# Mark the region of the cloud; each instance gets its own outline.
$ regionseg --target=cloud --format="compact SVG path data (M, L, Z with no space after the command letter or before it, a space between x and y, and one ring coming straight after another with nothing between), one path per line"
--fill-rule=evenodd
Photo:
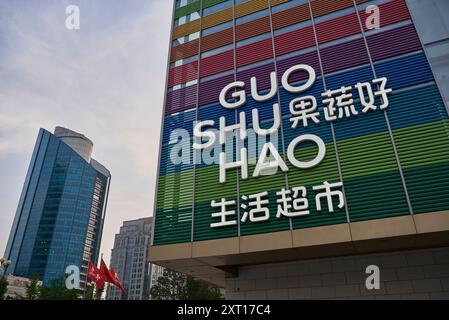
M21 188L8 188L13 180L16 186L18 181L23 182L31 152L40 126L52 131L56 125L62 125L86 135L95 143L93 157L109 168L113 176L101 251L108 257L114 236L122 221L151 215L156 174L160 124L162 110L171 8L170 1L158 0L111 1L107 0L83 1L69 1L81 8L81 30L70 31L65 28L65 7L70 2L40 1L30 1L3 1L0 7L0 75L2 82L0 89L0 166L1 186L0 202L9 204L0 208L0 214L3 218L0 228L0 252L5 247ZM22 166L12 165L19 158Z

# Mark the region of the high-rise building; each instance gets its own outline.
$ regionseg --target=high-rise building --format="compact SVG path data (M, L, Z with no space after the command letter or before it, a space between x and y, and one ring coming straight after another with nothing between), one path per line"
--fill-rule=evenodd
M35 275L39 277L45 286L64 277L66 268L72 264L80 269L80 287L84 290L86 283L86 271L89 260L97 263L100 247L102 231L111 176L109 171L97 161L91 158L93 143L83 135L65 128L57 127L53 134L44 129L40 129L30 163L5 252L5 257L12 261L6 273L29 278Z
M449 2L443 0L176 0L173 8L158 178L153 239L149 260L226 288L226 298L325 298L370 296L448 298L448 287L442 285L449 272L449 122L447 102L449 98ZM365 270L368 263L380 267L381 291L369 291L365 286Z
M155 285L160 277L163 276L163 275L165 268L161 266L154 264L150 264L150 273L149 271L150 277L150 289Z
M152 226L152 217L134 220L124 221L119 233L115 235L114 247L111 251L111 259L110 266L114 268L119 278L125 289L125 292L121 292L117 287L113 286L108 287L106 298L109 300L145 300L149 298L149 292L153 278L158 276L158 266L151 265L148 261L148 251L150 246Z

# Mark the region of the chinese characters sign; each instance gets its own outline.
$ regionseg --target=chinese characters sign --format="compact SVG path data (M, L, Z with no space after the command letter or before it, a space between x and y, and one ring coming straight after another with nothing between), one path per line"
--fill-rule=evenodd
M316 80L315 70L307 65L299 64L288 69L281 77L281 85L286 91L299 95L289 102L290 122L292 129L317 125L322 121L333 122L341 119L355 117L361 113L375 112L386 109L389 104L388 95L393 91L387 87L387 78L378 78L373 80L322 92L321 107L315 96L301 95L313 86ZM275 174L279 168L283 173L288 171L287 160L295 167L301 170L306 170L318 166L326 157L326 145L319 136L311 134L302 134L293 139L287 147L285 160L272 142L266 142L258 155L255 168L251 175L253 179L261 175ZM194 150L208 149L218 141L220 145L226 145L228 134L235 134L240 141L246 140L248 136L247 132L246 113L241 111L238 115L239 122L227 126L225 117L219 118L219 131L216 133L210 128L215 125L215 120L207 120L196 123L193 130L196 141L193 145ZM306 188L301 185L290 190L282 189L276 192L277 200L276 218L304 216L309 214L309 204ZM260 193L242 196L240 200L242 212L241 222L261 222L270 219L268 192ZM326 199L329 213L334 212L333 198L337 199L340 210L345 207L342 182L330 183L326 181L321 185L313 186L317 211L322 211L322 200ZM249 179L247 147L241 147L236 153L235 161L223 151L219 153L219 183L226 183L226 172L230 169L240 169L241 179ZM229 208L236 205L236 201L223 199L211 201L212 217L218 221L210 224L212 228L237 224L236 211ZM226 85L219 95L220 104L227 109L237 109L246 103L245 82L237 81ZM263 137L278 133L281 128L281 113L279 103L274 103L272 107L273 115L273 122L270 128L260 128L258 108L252 110L252 127L257 135ZM251 96L257 102L269 101L278 94L279 87L276 73L270 73L271 89L260 95L255 77L251 78ZM317 146L317 151L313 159L307 161L300 159L299 153L295 152L299 144L308 141ZM306 72L308 76L306 81L299 84L290 84L289 79L294 72ZM357 110L354 102L356 98L360 100L361 109Z

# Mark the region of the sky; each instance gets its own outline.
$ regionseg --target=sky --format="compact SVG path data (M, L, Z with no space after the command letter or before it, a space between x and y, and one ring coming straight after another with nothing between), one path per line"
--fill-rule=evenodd
M158 152L172 5L170 0L0 0L0 257L3 255L30 159L39 129L44 128L52 132L55 126L63 126L84 134L94 142L93 157L111 171L112 177L101 249L108 262L115 234L119 232L122 221L151 216L153 212L153 202L157 168ZM80 30L70 30L66 28L66 7L72 4L80 8Z

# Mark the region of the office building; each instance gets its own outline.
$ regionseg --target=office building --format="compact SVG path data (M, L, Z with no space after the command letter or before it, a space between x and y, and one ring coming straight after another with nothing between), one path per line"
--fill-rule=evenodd
M406 299L411 298L448 298L449 259L449 127L448 112L449 90L449 2L442 0L218 0L175 1L170 39L153 238L150 262L192 275L226 289L226 298L252 299L347 298L373 297ZM380 268L380 289L370 290L364 286L370 264Z
M105 167L92 158L93 143L83 135L62 127L56 127L54 134L44 129L40 129L34 149L7 244L5 256L11 263L7 270L7 274L28 278L36 275L46 287L53 281L63 279L66 268L72 265L80 268L80 287L85 290L87 265L89 261L97 263L99 253L111 174Z
M145 300L149 299L149 294L152 278L157 278L157 266L150 265L148 261L148 250L150 246L152 223L152 218L144 218L135 220L124 221L119 233L115 237L114 247L111 252L111 261L110 266L114 268L126 291L122 293L117 287L113 286L108 287L106 299L111 300Z

